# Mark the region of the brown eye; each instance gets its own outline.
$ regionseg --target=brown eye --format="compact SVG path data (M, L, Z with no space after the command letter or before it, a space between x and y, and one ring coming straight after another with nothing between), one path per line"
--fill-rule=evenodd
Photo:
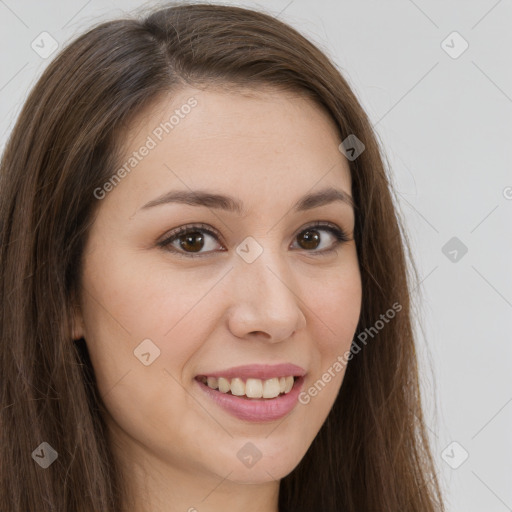
M158 243L159 246L180 256L189 257L199 257L214 254L220 245L218 241L219 237L215 232L208 228L201 226L184 226L175 230L165 239Z
M177 239L181 248L185 251L198 252L203 248L204 244L204 238L202 234L198 231L193 231L179 236Z
M303 242L300 244L303 249L309 250L316 249L320 243L320 237L317 230L309 229L304 231L299 235L299 239L302 238Z
M327 255L336 249L336 247L342 243L350 240L350 239L343 230L334 224L323 221L319 221L313 225L308 227L300 232L297 236L297 243L300 249L310 252L314 255ZM329 244L329 237L325 238L325 233L328 233L332 241Z

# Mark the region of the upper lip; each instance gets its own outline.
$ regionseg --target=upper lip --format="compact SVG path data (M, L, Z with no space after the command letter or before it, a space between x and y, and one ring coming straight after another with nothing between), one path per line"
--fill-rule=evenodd
M270 379L270 378L291 376L300 377L304 376L306 372L303 368L297 365L289 363L271 365L267 364L255 364L239 366L217 371L205 372L198 375L195 377L222 377L231 379L238 377L243 379L254 378L264 380Z

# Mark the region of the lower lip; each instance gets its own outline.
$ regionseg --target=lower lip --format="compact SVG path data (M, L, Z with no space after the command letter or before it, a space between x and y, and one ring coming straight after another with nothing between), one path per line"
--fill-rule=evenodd
M285 416L291 412L297 404L298 398L304 382L304 377L296 378L293 386L289 393L280 395L272 399L250 399L224 393L212 389L202 382L196 379L196 381L202 390L215 402L230 414L242 420L254 422L264 422L276 420Z

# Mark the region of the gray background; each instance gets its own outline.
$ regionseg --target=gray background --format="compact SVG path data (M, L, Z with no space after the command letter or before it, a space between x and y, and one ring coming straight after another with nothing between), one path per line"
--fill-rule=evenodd
M236 2L240 5L255 6L279 16L313 39L338 65L354 89L375 126L389 161L400 207L421 277L414 290L422 312L418 320L418 343L426 417L450 512L512 512L512 392L510 331L512 314L512 181L511 162L512 78L512 3L492 0L457 1L395 0L388 1L280 0L271 2ZM45 30L61 45L100 19L108 19L143 5L142 1L78 0L28 1L0 0L1 73L0 78L0 141L2 150L24 99L51 58L41 58L30 45ZM460 55L464 42L451 34L456 30L470 46ZM454 237L458 238L445 249L445 244Z

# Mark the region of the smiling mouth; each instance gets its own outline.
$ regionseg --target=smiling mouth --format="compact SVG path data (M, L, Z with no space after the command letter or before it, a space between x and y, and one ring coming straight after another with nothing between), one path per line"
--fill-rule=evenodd
M257 400L262 400L273 399L282 395L288 394L292 389L294 384L298 377L290 376L277 377L266 379L249 378L245 379L236 377L231 379L220 377L197 376L196 379L206 385L211 389L224 394L236 396L242 398Z

